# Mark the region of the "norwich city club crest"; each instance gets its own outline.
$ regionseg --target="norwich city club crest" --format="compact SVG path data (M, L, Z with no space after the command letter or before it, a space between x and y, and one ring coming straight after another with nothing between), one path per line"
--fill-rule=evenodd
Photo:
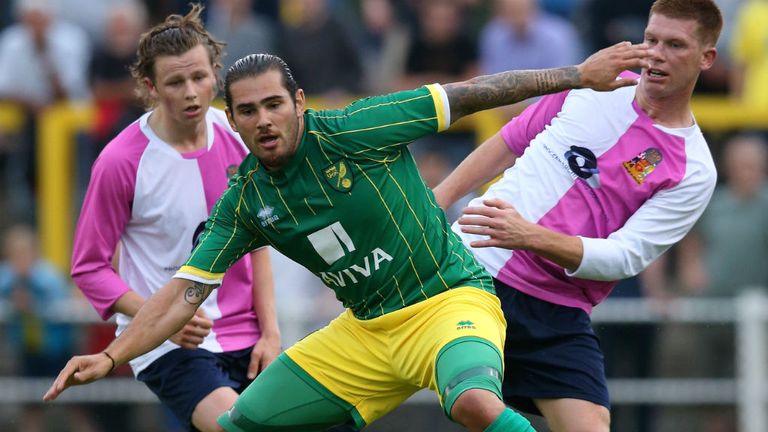
M340 192L348 192L352 189L354 179L353 174L346 160L342 159L323 169L325 179L331 187Z

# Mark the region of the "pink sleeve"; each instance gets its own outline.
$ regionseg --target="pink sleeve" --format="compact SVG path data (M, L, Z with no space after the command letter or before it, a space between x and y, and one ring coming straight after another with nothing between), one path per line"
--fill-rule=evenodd
M139 158L141 154L127 155L114 147L108 146L95 162L76 230L73 249L71 275L73 280L103 319L108 319L113 313L111 307L120 297L131 289L118 275L112 265L112 261L117 245L130 218Z
M519 115L511 120L502 128L501 133L502 137L509 148L515 155L521 156L530 143L531 140L543 130L560 111L567 95L569 91L564 91L559 93L548 95L528 107Z

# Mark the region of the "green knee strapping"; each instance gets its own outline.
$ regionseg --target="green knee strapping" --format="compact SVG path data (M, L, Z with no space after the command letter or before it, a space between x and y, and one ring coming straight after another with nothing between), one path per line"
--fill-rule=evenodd
M298 432L323 431L333 426L346 423L353 423L360 429L366 424L354 407L333 394L302 369L285 354L281 354L276 361L272 362L243 393L237 400L231 410L219 417L218 422L227 432Z
M501 387L503 365L501 353L493 344L484 339L476 337L466 337L452 341L442 348L437 356L435 365L437 386L443 401L443 409L450 419L451 410L457 398L464 392L471 389L484 389L495 394L502 400Z
M484 432L536 432L527 419L509 408L506 408L494 421L494 422L485 429Z

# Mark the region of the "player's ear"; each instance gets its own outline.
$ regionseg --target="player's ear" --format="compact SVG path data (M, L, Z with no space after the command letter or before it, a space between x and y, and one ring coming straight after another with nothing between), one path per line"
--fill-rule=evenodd
M235 123L231 112L228 106L224 109L229 123L232 128L235 132L238 132L237 127Z
M298 115L302 117L304 110L306 104L305 95L303 89L298 88L296 91L295 97L296 101L296 110Z
M151 79L147 77L142 78L142 82L150 96L153 98L157 98L157 91L155 86Z
M715 47L710 47L705 50L702 56L700 63L700 67L701 71L710 69L714 65L717 55L717 51Z

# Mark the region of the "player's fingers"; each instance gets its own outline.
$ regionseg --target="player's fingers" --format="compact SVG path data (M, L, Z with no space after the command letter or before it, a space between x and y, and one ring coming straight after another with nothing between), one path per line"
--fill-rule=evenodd
M482 202L488 207L492 207L504 210L502 209L514 208L511 204L501 199L497 198L490 198L492 199L487 199Z
M477 226L467 225L461 227L461 231L468 234L483 235L490 236L492 231L490 228L483 226Z
M483 216L487 218L492 217L498 214L498 209L493 207L483 206L467 207L462 210L462 212L465 216L470 215Z
M59 392L63 391L66 388L70 385L71 378L77 370L79 370L80 366L78 361L72 358L65 366L59 374L56 379L54 385Z
M251 360L248 367L247 371L247 375L248 379L255 379L258 374L261 370L262 354L258 350L254 350L251 355Z
M195 315L190 319L189 324L204 329L211 329L213 325L213 321L208 318L203 316L199 316Z
M56 379L52 384L43 396L43 400L46 401L50 401L55 400L58 396L63 390L59 390L57 386Z
M471 242L470 245L474 248L496 247L499 245L498 241L493 239L489 239L487 240L479 240Z
M186 348L191 349L195 348L203 342L204 338L196 335L188 334L190 335L184 335L181 340L181 345Z
M190 325L186 325L183 332L185 337L192 337L203 338L207 336L210 332L210 328L206 328Z
M491 226L492 221L490 218L483 216L462 216L456 221L460 224L458 225L467 226L487 227Z
M626 78L622 78L617 80L610 85L610 88L613 90L620 88L625 87L636 85L638 84L638 80L636 79Z

